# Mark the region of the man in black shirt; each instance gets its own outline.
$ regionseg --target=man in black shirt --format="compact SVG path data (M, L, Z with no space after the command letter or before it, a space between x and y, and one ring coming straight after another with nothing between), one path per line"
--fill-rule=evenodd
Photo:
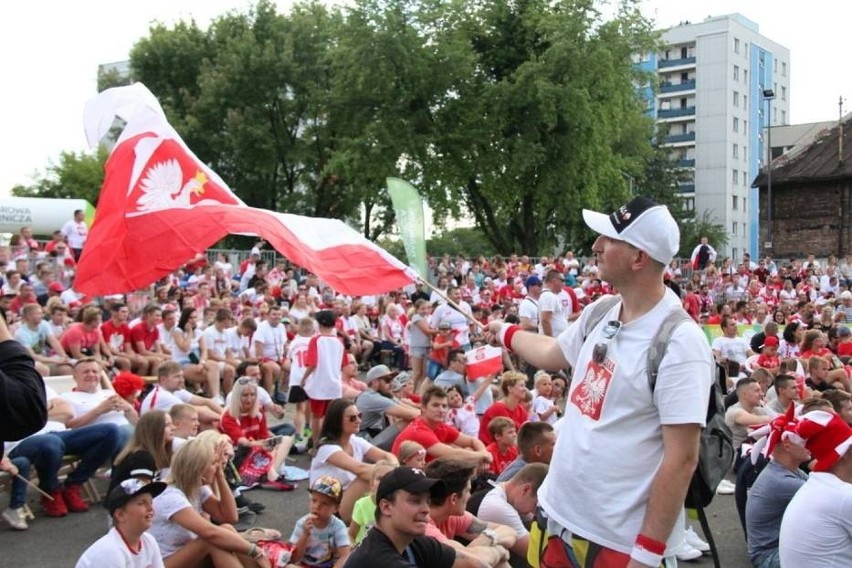
M376 491L376 525L367 534L359 546L353 550L344 564L344 568L407 568L411 567L430 568L452 567L456 559L456 550L432 538L424 536L429 517L429 498L442 497L446 491L443 481L428 478L421 470L407 467L398 467L383 478Z

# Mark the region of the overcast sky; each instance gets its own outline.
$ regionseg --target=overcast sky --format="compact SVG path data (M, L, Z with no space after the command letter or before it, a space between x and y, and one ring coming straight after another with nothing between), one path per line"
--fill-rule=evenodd
M139 2L96 0L59 1L30 0L25 2L5 2L0 11L0 58L4 86L0 107L0 125L4 131L0 143L0 195L5 195L13 184L28 182L63 150L86 150L82 126L82 106L96 91L96 73L100 63L125 60L132 45L147 33L149 24L154 21L169 23L193 17L204 27L215 17L233 9L245 10L251 3L244 0L146 0ZM852 96L852 75L843 62L847 60L842 51L852 13L852 3L824 0L811 0L805 4L788 0L719 0L709 3L687 0L643 0L646 13L665 28L686 20L697 22L709 17L738 12L759 24L760 32L791 51L791 123L836 119L838 96ZM292 4L291 0L276 1L282 10Z

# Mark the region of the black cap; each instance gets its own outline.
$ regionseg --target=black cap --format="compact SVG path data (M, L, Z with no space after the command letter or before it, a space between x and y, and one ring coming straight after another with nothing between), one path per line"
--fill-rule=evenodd
M109 493L106 500L106 505L111 516L115 510L122 507L135 497L144 494L149 494L154 498L163 492L167 486L165 483L157 481L153 482L146 482L140 479L134 478L130 478L121 482L112 489Z
M336 318L331 310L321 310L316 312L314 316L319 325L323 327L334 327Z
M431 497L442 497L446 492L446 486L443 480L428 478L422 470L405 466L400 466L391 471L383 477L378 486L376 493L376 501L377 503L392 493L398 490L404 490L410 493L422 493L429 492Z

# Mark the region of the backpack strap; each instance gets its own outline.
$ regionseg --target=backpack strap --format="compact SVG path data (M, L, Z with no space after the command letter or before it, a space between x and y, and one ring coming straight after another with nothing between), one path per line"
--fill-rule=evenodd
M605 296L598 301L592 308L589 316L586 320L583 332L583 340L584 342L598 324L602 321L606 314L622 299L620 295L613 295L609 296Z
M687 321L694 321L690 315L680 306L675 307L665 317L653 339L647 353L647 369L649 385L652 393L654 392L660 365L667 349L668 345L675 330L679 325Z

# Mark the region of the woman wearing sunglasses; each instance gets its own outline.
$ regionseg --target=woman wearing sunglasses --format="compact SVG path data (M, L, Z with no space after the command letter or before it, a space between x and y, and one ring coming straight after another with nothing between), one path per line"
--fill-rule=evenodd
M282 490L292 490L293 486L287 483L281 477L281 470L294 441L293 436L272 436L268 428L266 417L260 406L257 394L258 385L254 378L242 377L235 383L228 407L221 417L220 429L229 436L238 450L237 462L241 456L244 460L253 447L266 448L273 456L266 473L268 480L260 485L265 489Z
M399 460L392 454L380 449L356 434L360 431L361 415L353 400L341 398L331 402L321 429L317 452L311 463L310 476L311 485L321 476L325 475L333 477L341 481L344 491L339 510L341 518L349 525L354 503L368 491L375 463L383 459L397 466Z

